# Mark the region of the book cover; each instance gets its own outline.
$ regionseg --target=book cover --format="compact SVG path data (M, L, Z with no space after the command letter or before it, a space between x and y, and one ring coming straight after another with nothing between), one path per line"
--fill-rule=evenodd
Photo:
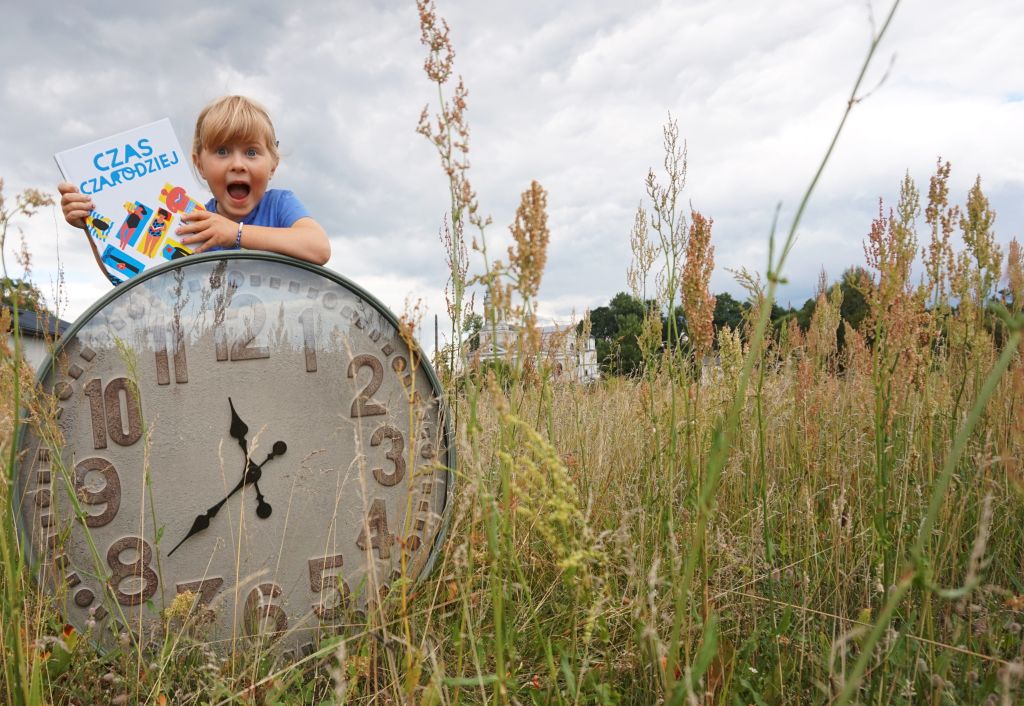
M204 209L203 203L207 195L198 185L190 167L190 153L183 151L167 118L77 147L57 153L55 159L64 179L92 198L95 208L86 220L88 234L96 247L107 277L115 285L138 275L148 268L192 253L174 238L174 231L181 214Z

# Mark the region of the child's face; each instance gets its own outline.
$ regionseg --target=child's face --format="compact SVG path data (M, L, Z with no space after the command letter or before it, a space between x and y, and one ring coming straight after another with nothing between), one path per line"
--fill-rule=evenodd
M192 155L195 165L200 174L207 182L217 202L218 212L237 221L248 215L256 206L265 193L268 183L276 168L276 161L262 143L233 142L219 146L204 147L199 155Z

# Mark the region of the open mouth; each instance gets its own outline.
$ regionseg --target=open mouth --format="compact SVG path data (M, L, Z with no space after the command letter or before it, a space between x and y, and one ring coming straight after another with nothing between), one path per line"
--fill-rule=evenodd
M248 184L239 182L240 183L232 183L227 186L228 195L233 199L241 201L245 199L250 194L250 187Z

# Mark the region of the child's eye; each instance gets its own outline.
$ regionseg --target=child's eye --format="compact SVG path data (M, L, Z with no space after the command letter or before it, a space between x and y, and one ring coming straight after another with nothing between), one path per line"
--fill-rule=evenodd
M258 156L258 152L256 148L252 147L251 147L246 150L246 155L251 158Z
M228 152L228 151L227 147L222 146L217 148L215 152L219 156L227 156Z

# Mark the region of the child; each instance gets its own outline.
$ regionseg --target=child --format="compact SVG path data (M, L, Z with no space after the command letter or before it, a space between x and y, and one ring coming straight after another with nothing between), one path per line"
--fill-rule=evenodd
M276 137L270 117L262 106L243 96L226 96L215 101L202 110L196 122L192 157L195 168L208 185L214 197L206 206L206 211L198 210L181 216L181 224L176 231L181 243L196 252L242 248L271 251L319 264L325 264L330 256L330 243L324 230L312 217L291 191L266 188L279 162ZM86 229L85 219L94 207L92 200L70 183L58 184L64 218L71 226ZM90 237L97 260L99 256Z

